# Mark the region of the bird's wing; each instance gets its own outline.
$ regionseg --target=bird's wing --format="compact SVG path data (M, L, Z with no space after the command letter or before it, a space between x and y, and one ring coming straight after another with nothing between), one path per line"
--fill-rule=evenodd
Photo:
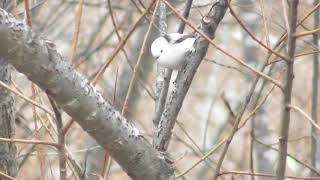
M188 38L195 38L195 34L188 34L172 33L168 33L170 34L165 34L164 37L170 44L182 43L181 42Z
M193 34L184 34L184 35L180 37L180 38L175 40L174 43L180 43L188 38L195 38L195 35Z
M171 42L175 41L185 35L187 34L175 33L168 33L170 34L165 34L165 38L169 41L167 42Z

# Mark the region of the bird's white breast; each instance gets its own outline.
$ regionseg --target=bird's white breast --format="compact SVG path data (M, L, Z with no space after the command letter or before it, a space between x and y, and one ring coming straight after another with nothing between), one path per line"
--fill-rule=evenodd
M172 43L164 42L162 37L156 39L153 43L151 47L151 51L159 65L166 68L175 69L179 69L186 63L187 57L188 54L193 51L194 48L195 38L188 38L178 43ZM175 40L182 36L183 36L183 34L173 33L168 35L171 36L173 40ZM160 54L160 49L162 50Z

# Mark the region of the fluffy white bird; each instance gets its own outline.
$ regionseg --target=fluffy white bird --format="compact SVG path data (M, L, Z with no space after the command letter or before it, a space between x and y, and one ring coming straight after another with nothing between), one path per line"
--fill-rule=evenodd
M154 40L151 46L151 52L152 54L155 58L158 64L163 67L173 69L180 69L186 62L187 58L186 58L189 54L194 52L194 45L196 41L195 35L193 34L192 34L191 34L170 33L162 37L160 37Z

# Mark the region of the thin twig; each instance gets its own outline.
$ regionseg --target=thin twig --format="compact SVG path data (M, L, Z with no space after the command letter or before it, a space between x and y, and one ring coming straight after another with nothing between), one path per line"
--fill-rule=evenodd
M252 173L248 172L234 171L224 171L226 172L222 172L218 175L220 176L232 174L237 175L247 175L252 176L269 177L276 177L276 175L263 173ZM319 180L320 177L306 177L290 176L285 176L285 178L295 179L310 180Z
M299 33L294 35L296 38L297 38L309 35L318 34L320 32L320 28L319 28L312 30Z
M73 64L75 60L76 51L77 47L79 34L80 30L81 20L83 10L83 6L84 0L79 0L78 8L79 8L76 14L75 23L75 30L73 34L72 46L71 47L69 55L69 60L70 64Z
M295 110L305 117L312 125L314 127L320 131L320 126L314 121L316 120L314 120L309 116L301 109L298 107L294 105L288 104L287 107L288 107Z
M39 108L50 115L50 116L54 118L55 117L52 111L51 111L37 102L31 99L17 91L18 90L13 89L10 87L5 83L1 81L0 82L0 86L1 86L7 89L17 95L23 99L27 102Z
M254 36L256 35L253 35L253 34L243 23L235 13L232 8L230 4L231 3L227 3L231 14L236 20L241 27L247 32L250 37L260 45L277 56L283 59L287 60L288 58L285 56L271 49L261 41Z
M61 113L58 108L55 102L52 98L48 96L48 98L53 109L56 117L56 123L58 134L58 140L59 148L58 146L59 160L59 166L60 176L60 180L66 180L67 178L67 169L66 164L67 158L66 160L65 143L65 135L63 131L63 124L62 120Z
M27 144L32 144L43 145L47 145L57 147L58 147L60 146L56 143L44 141L37 140L33 140L17 139L1 138L0 137L0 142L18 143Z
M132 77L130 81L129 86L122 110L121 114L124 115L128 107L128 104L129 98L131 95L135 81L136 81L138 71L140 67L141 60L146 48L146 44L150 34L151 28L152 30L152 25L155 19L156 13L156 11L154 11L152 17L152 18L145 36L143 40L142 46L140 51L138 59L133 71ZM160 3L160 0L158 0L156 5L155 9L157 9Z
M118 53L122 48L134 31L138 26L141 21L142 21L144 17L150 10L153 6L156 1L154 0L150 3L149 7L148 7L144 12L138 19L132 27L124 37L118 45L116 49L113 51L112 55L108 58L100 69L96 76L95 77L92 81L92 84L95 85L102 75L106 69L111 63L115 58Z
M206 40L217 49L227 56L234 60L238 63L250 70L254 73L269 81L273 83L282 90L283 90L283 88L281 84L276 80L275 80L271 77L257 70L249 65L243 61L239 59L230 53L226 51L219 46L212 40L206 35L201 31L196 28L192 23L180 15L175 9L172 5L165 0L162 0L177 16L181 19L190 27Z
M312 98L311 112L311 116L314 120L316 124L318 121L318 100L319 80L319 53L315 53L314 55L313 53L313 67L312 88L312 95L311 100ZM311 164L314 167L316 167L317 159L317 147L319 143L315 135L316 134L316 130L312 125L311 134L311 150L310 154ZM319 19L320 12L318 9L314 14L314 19L313 17L314 24L314 28L318 28L320 23L320 17ZM319 47L319 41L318 43L319 38L319 34L313 34L313 44L317 47ZM316 5L318 1L319 0L314 0L314 5ZM313 177L314 173L310 171L310 175Z
M15 178L8 175L2 172L0 172L0 176L1 176L10 180L18 180L16 179Z
M204 58L204 61L210 62L222 67L234 70L240 73L244 74L248 74L249 73L245 72L239 68L238 68L234 66L223 64L219 62L216 62L218 61L212 59Z
M213 153L217 150L225 143L226 143L227 139L226 138L224 139L214 147L200 159L196 162L189 168L184 171L178 175L176 176L176 180L177 179L187 174L188 173L203 161L207 158Z
M320 172L312 166L309 165L298 159L294 156L288 153L287 152L287 157L289 157L295 161L296 162L307 168L314 173L320 176ZM256 142L264 146L277 152L279 152L279 150L275 148L270 145L266 144L261 141L257 139L255 139L255 143Z

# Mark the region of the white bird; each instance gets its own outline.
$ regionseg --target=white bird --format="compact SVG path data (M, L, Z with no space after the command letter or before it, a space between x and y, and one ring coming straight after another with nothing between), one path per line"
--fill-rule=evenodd
M171 33L158 38L154 40L151 46L151 52L154 57L159 65L166 68L173 69L179 69L185 65L186 63L187 58L186 57L195 51L194 47L195 41L196 43L196 38L194 34L185 34L175 33Z

